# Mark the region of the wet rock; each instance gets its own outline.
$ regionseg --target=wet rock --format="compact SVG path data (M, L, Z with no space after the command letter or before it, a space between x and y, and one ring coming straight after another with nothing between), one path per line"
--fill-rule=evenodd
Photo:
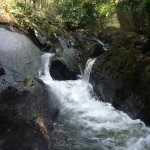
M82 74L83 74L83 70L84 71L87 60L92 56L94 56L95 52L96 51L97 51L95 47L96 43L96 42L92 40L90 36L89 36L83 31L79 31L81 30L74 32L71 33L69 39L73 42L71 42L72 44L71 45L75 50L76 48L76 51L77 59L76 59L79 65L79 67L78 67L81 73Z
M27 89L21 91L17 89L14 87L9 87L0 92L1 97L0 106L1 130L1 134L0 138L2 142L0 143L0 147L4 149L9 150L13 148L17 150L22 149L33 149L36 147L40 150L42 150L49 149L50 137L50 133L52 126L51 118L52 111L49 99L48 94L45 87L38 82L38 81L34 80L32 84L35 84Z
M93 51L94 52L91 52L90 56L91 58L95 58L99 56L104 53L103 46L99 44L95 44Z
M56 54L54 60L53 58L50 70L50 73L54 79L63 80L73 80L77 79L77 75L82 74L83 74L87 60L92 57L92 58L96 57L100 55L104 52L103 47L101 44L99 44L89 36L87 36L85 32L81 31L76 31L71 33L68 35L67 36L62 33L59 33L55 34L55 38L56 38L55 42L57 43L55 47Z
M32 29L28 29L29 35L29 36L34 43L38 48L40 48L41 51L46 52L53 52L52 49L53 51L53 46L51 42L46 39L47 38L43 36L37 31Z
M61 34L56 33L58 34L54 36L57 38L56 42L55 47L56 54L53 58L51 63L50 72L51 75L54 79L59 80L73 80L77 79L77 75L80 74L81 74L79 66L78 52L75 48L71 46L71 41L67 41L70 39L68 39Z
M141 38L137 41L135 42L135 46L145 55L150 56L150 41L149 37L144 37L142 38Z
M52 136L53 124L57 117L59 112L59 103L57 103L57 98L50 89L47 92L47 88L45 85L38 77L38 72L40 68L41 53L39 49L24 35L19 33L9 31L0 27L0 58L1 64L0 69L1 73L0 78L0 137L0 149L7 150L11 150L13 149L18 150L22 149L23 150L31 149L44 150L52 149L55 147L51 147L54 145L51 140Z
M113 49L99 56L93 66L92 71L90 77L90 82L92 83L94 90L101 100L111 103L114 107L125 112L131 117L135 119L139 119L143 120L146 124L150 125L149 117L150 119L150 110L149 112L150 104L150 68L149 70L150 62L150 58L146 56L144 56L137 50L130 49L126 50L124 47L117 49Z
M109 47L112 49L116 49L124 47L127 50L133 48L131 49L136 49L143 54L149 56L150 54L149 48L150 44L150 40L149 36L145 35L141 35L135 32L127 32L111 27L110 27L106 29L100 34L100 36L102 39L103 40L107 43L109 43Z
M77 74L69 69L63 62L59 60L54 60L56 61L52 61L50 69L50 73L53 79L58 80L76 80L77 78Z
M150 77L149 70L150 61L149 54L149 37L133 32L126 32L113 28L108 28L100 35L105 42L108 43L110 47L108 52L105 53L98 57L93 67L91 74L91 82L93 86L95 91L100 98L101 99L107 102L109 102L118 109L123 111L127 113L133 118L139 118L145 122L145 123L150 124L149 120L150 114L148 109L150 106L150 102L149 104L150 98L149 96L150 92L149 81Z

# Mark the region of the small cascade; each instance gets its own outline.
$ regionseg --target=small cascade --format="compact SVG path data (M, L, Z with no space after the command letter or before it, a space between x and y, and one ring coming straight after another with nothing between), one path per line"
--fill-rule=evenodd
M111 104L102 102L97 100L93 94L93 90L91 84L88 82L90 70L95 60L96 59L88 60L84 74L84 78L72 81L60 81L54 80L50 77L49 70L49 62L53 55L51 54L44 54L42 57L42 61L44 69L44 73L40 77L43 81L59 99L60 104L61 106L60 115L58 119L63 133L67 135L71 145L71 150L150 150L150 128L146 127L144 123L139 120L132 120L128 115L121 111L116 110Z
M89 81L90 75L91 70L94 63L96 59L97 58L89 58L86 64L86 66L84 72L84 79L87 81Z
M49 72L49 68L51 61L50 61L54 55L55 54L46 53L42 55L41 58L41 65L42 63L41 70L39 71L39 75L42 79L42 80L47 79L51 80L49 79L53 80L52 79Z

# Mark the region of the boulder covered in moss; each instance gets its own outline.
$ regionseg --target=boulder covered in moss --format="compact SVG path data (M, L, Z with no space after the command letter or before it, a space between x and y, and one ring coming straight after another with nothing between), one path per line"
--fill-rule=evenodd
M150 124L150 67L150 57L142 52L139 47L143 45L136 45L136 43L142 40L141 36L133 33L123 33L122 35L120 31L118 35L117 32L113 31L114 32L109 34L108 38L104 37L110 42L110 49L106 52L97 58L92 70L90 77L90 81L92 84L96 93L102 101L109 102L116 108L125 112L130 116L135 119L139 118L145 122L145 123Z
M117 49L122 47L126 49L135 49L139 51L140 52L145 55L150 56L150 37L147 35L139 34L135 32L127 32L113 27L109 27L102 31L99 36L104 42L109 44L110 49Z

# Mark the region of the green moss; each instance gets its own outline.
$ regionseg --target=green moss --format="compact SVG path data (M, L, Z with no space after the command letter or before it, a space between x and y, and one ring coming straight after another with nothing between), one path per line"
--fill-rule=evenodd
M109 74L114 74L116 71L116 74L119 74L123 81L126 86L126 87L131 88L133 89L137 84L137 82L140 82L140 76L141 72L140 72L142 64L138 63L139 52L135 50L128 50L128 51L123 48L119 48L121 49L111 50L107 53L106 52L103 56L99 56L101 57L101 62L103 62L103 67L102 67L105 71L109 71Z
M24 15L30 15L32 12L32 8L30 6L23 3L17 2L19 3L17 3L13 6L13 10L14 9L20 13Z
M125 32L121 30L114 28L107 28L101 33L102 35L103 40L107 43L109 43L109 44L112 49L116 49L124 47L127 50L132 47L134 48L135 43L134 45L134 43L138 42L142 37L143 39L142 35L140 35L134 32Z

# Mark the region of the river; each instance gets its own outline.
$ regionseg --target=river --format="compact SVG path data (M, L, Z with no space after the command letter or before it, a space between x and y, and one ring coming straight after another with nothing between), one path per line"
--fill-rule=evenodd
M94 62L94 60L89 60L86 66L84 75L77 80L71 81L72 80L66 81L58 81L52 79L49 73L49 63L54 54L46 54L42 56L43 72L40 77L43 81L59 99L60 107L60 114L58 118L59 130L58 132L62 132L68 136L69 145L67 149L76 150L150 150L150 130L143 122L139 120L135 120L131 119L128 115L121 111L115 109L111 104L102 102L97 98L93 92L92 85L88 82L90 69L91 69Z

